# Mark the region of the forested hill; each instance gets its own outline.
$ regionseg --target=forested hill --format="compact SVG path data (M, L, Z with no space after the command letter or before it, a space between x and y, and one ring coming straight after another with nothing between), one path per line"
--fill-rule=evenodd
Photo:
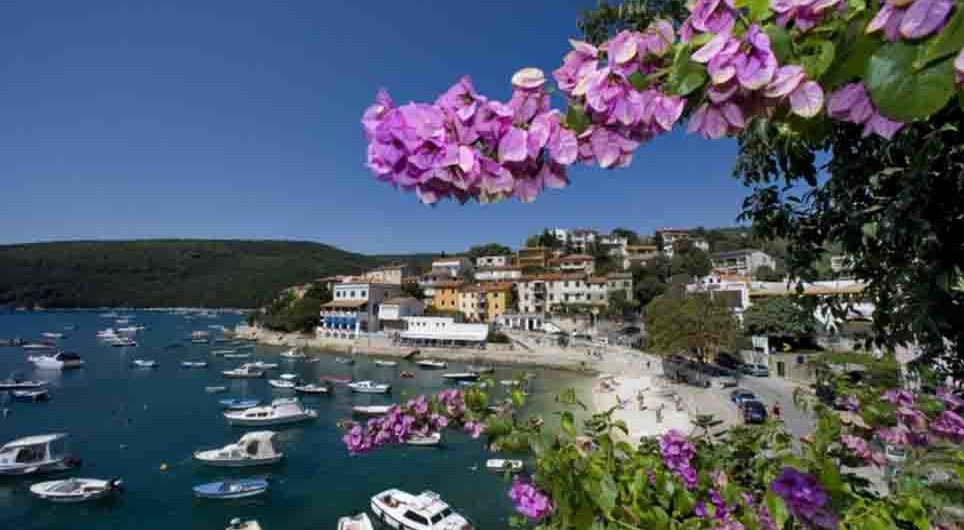
M258 307L273 298L281 289L327 275L356 273L390 260L420 261L418 256L377 257L348 252L331 246L312 242L209 240L139 240L108 242L59 242L0 246L0 305L38 305L46 307L89 307L112 306L143 307L201 306L208 307Z

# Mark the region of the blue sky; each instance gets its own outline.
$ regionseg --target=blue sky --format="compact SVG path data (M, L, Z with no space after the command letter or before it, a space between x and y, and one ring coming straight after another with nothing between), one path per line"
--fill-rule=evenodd
M732 141L710 142L678 132L638 149L633 166L622 170L576 169L569 189L543 194L534 205L517 203L423 206L414 198L375 181L364 167L365 144L358 120L379 86L388 88L397 102L432 100L462 74L470 74L481 93L506 100L511 73L523 66L555 69L568 47L567 37L577 36L576 17L595 0L492 0L476 3L419 0L348 2L233 0L175 0L160 2L77 0L6 1L0 26L0 243L48 240L183 237L294 239L319 241L361 252L453 251L490 240L517 246L527 235L548 226L630 227L647 233L662 226L733 225L746 190L729 175L737 148Z

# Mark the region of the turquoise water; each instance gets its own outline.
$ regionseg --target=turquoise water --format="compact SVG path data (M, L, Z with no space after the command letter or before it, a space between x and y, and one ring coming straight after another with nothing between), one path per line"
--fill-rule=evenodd
M59 477L123 478L127 491L115 500L79 505L54 505L32 498L27 486L45 478L0 478L0 529L223 529L232 516L258 520L265 530L334 529L337 517L366 510L371 495L393 486L414 492L432 489L483 529L505 528L511 507L503 477L479 469L489 454L481 441L448 431L443 448L392 447L352 458L345 451L336 422L350 416L350 407L359 404L384 404L448 387L438 371L422 371L404 361L394 368L381 368L360 357L354 366L336 364L333 355L324 355L320 363L279 360L280 348L258 347L252 360L264 359L312 380L327 374L373 379L394 384L390 396L357 395L337 386L334 396L304 397L305 404L320 411L318 421L276 429L287 461L274 467L234 470L201 467L190 458L196 449L218 447L237 440L246 429L226 425L217 402L224 397L272 398L287 394L270 388L265 380L224 380L219 373L247 360L223 360L209 355L211 349L232 348L223 344L195 345L183 339L195 330L207 330L212 323L233 326L241 317L194 318L158 312L135 312L132 322L150 327L138 335L138 348L114 348L97 342L95 332L115 324L93 312L0 313L0 338L38 339L43 331L60 331L70 323L78 327L61 340L66 350L78 352L87 361L84 368L61 373L35 371L20 348L0 348L0 379L14 371L50 382L51 400L41 404L13 402L1 391L2 406L10 410L0 421L0 444L22 436L51 432L69 432L71 451L84 461L81 467ZM267 496L231 501L199 501L192 498L191 486L224 478L268 475L273 480ZM553 396L564 388L586 386L583 377L563 372L535 369L529 412L554 410ZM131 369L130 360L145 357L161 362L158 369ZM212 364L206 369L184 369L179 361L204 358ZM495 379L510 379L519 369L498 368ZM205 394L204 386L228 385L228 393ZM403 369L417 373L412 380L397 377ZM461 371L464 366L451 362L448 370Z

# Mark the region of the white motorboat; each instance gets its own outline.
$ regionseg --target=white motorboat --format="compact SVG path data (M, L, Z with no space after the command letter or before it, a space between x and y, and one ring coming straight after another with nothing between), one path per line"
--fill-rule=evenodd
M146 329L146 327L141 325L131 326L121 327L117 329L117 332L124 334L131 335L135 334Z
M376 383L368 380L353 382L347 385L353 392L373 394L382 394L387 393L391 390L391 385L387 384Z
M376 366L385 367L393 367L398 365L397 361L379 360L375 360L374 363Z
M208 365L208 363L204 361L182 361L180 366L187 368L206 368Z
M426 491L415 495L396 489L389 489L371 497L371 509L376 517L395 530L472 530L473 526L466 518L455 512L443 501L437 493Z
M294 390L299 393L306 394L316 395L323 394L328 394L330 390L327 385L319 385L312 383L300 385L294 387Z
M37 389L46 386L48 382L37 380L26 380L16 373L12 373L7 379L0 380L0 391L5 390L24 390Z
M108 344L113 347L134 347L138 345L137 342L128 337L118 336L107 340Z
M433 369L442 369L447 368L447 363L443 361L428 359L416 361L416 363L419 367Z
M472 372L459 372L455 373L446 373L442 375L442 377L449 380L460 381L475 381L480 378L480 374Z
M505 472L516 473L521 472L524 468L524 464L522 460L504 459L488 459L485 465L488 470L496 472Z
M241 411L227 411L222 413L229 424L243 426L268 426L294 423L316 419L319 413L312 409L304 408L298 398L291 399L276 399L268 406L255 407Z
M380 416L388 413L394 405L371 405L367 406L353 406L352 409L353 413L364 416Z
M262 530L262 528L257 520L251 520L243 521L239 518L234 518L229 521L229 526L224 529L227 530Z
M133 367L138 368L155 368L159 367L159 363L155 360L143 359L134 359L131 363Z
M251 357L251 352L241 352L239 353L228 353L223 355L223 359L243 359Z
M273 464L281 461L285 455L279 450L274 442L275 432L271 431L257 431L247 433L240 438L238 442L230 444L218 449L200 451L194 452L194 459L208 465L222 467L243 467Z
M66 439L68 435L64 433L30 436L12 441L0 447L0 475L23 475L62 471L77 466L78 460L67 455L66 448Z
M468 371L480 374L494 373L495 368L491 366L470 365L467 367Z
M441 442L442 436L440 432L436 432L428 435L411 434L405 438L404 443L408 445L419 446L438 446Z
M373 530L373 526L371 521L365 512L349 517L350 516L339 517L337 524L337 530Z
M264 370L259 370L249 365L243 365L235 369L222 371L223 376L227 378L234 378L238 379L251 378L262 378L265 374Z
M33 363L39 369L59 370L82 367L84 362L79 355L71 353L59 352L53 355L36 355L28 357L27 360Z
M217 350L213 350L212 349L211 354L215 356L223 356L236 353L238 351L235 349L219 349Z
M270 363L262 361L255 361L257 362L247 363L248 366L259 369L264 370L277 369L279 365L276 363Z
M41 335L42 337L52 339L60 339L64 337L64 334L60 332L43 332Z
M290 349L286 351L281 353L279 357L286 359L303 359L307 357L304 353L299 351L295 349Z
M47 389L33 389L29 390L15 390L11 392L13 398L22 401L36 402L44 400L49 397L49 393Z
M269 379L268 384L273 387L279 389L283 389L287 390L294 389L297 384L293 381L286 380L280 379Z
M97 331L96 336L99 339L109 339L114 338L118 336L116 331L112 328L108 328L104 330Z
M21 348L27 351L32 351L51 350L56 348L56 345L43 342L39 343L26 343L21 345Z
M211 394L224 392L228 391L226 386L208 386L204 388L205 392Z
M92 501L104 498L122 490L122 480L105 480L85 478L70 478L63 480L58 480L38 483L30 486L30 492L36 497L56 503L78 503Z

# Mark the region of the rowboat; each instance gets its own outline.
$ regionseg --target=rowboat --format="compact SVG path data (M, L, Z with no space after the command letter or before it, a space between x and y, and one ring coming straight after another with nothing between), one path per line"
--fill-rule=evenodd
M234 499L245 498L263 494L267 491L268 483L267 479L238 479L236 480L229 480L198 485L193 488L195 496L199 498L212 499Z
M70 478L63 480L58 480L38 483L30 486L30 492L36 497L56 503L81 503L101 499L122 490L122 480L105 480L85 478Z
M13 398L22 401L34 402L44 400L49 397L49 393L47 389L34 389L30 390L18 390L12 391Z
M294 390L299 393L315 395L322 394L328 394L330 390L328 386L318 385L311 383L302 385L296 386L295 385Z
M219 402L225 409L232 410L245 410L260 405L260 401L255 399L249 399L230 398L219 400Z
M182 361L180 366L187 368L204 368L208 366L208 363L203 361Z
M139 359L134 359L132 362L132 366L136 368L156 368L160 365L155 360Z

